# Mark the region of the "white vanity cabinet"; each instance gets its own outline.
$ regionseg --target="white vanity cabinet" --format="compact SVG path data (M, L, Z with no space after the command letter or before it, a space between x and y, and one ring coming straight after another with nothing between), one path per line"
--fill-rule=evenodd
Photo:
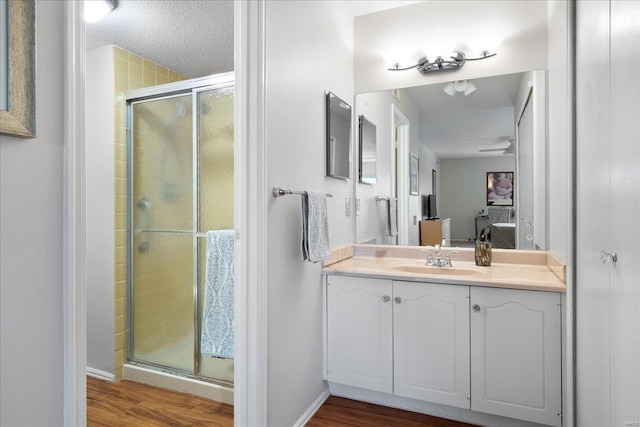
M393 281L394 359L394 395L469 409L470 401L469 342L469 287L437 284Z
M406 398L552 426L561 426L561 298L560 293L448 284L396 281L374 278L328 275L326 292L326 379L330 382L393 395L393 407L398 405L398 399ZM411 401L407 401L407 409L413 408Z
M471 410L556 426L561 426L561 296L557 293L480 287L471 287Z
M355 277L327 276L327 380L333 382L388 393L393 392L392 301L392 284L390 280L371 279Z
M329 276L327 280L327 377L328 381L394 394L400 396L469 409L469 288L465 286L455 286L426 283L402 282L354 277Z

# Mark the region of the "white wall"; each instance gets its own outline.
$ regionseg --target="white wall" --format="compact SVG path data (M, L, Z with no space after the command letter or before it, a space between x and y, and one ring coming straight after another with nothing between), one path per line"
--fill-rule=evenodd
M268 1L266 5L267 172L268 190L275 185L297 189L318 189L334 193L328 202L331 247L352 243L355 239L352 217L346 217L344 211L345 197L352 197L352 182L325 177L325 91L330 90L348 102L353 99L353 21L344 3L319 1ZM277 199L270 197L268 208L268 276L265 284L268 288L268 386L268 426L292 426L327 388L322 378L322 281L320 264L303 263L300 249L301 205L299 196L286 196Z
M380 91L356 95L356 111L358 115L363 115L371 122L376 125L377 145L377 167L378 179L375 186L356 183L356 197L360 198L361 210L360 215L356 217L356 241L361 243L368 242L374 242L380 244L394 244L396 239L386 236L384 224L385 217L383 212L385 208L385 203L375 201L376 196L386 197L395 193L395 173L394 158L392 106L394 105L410 121L409 132L409 152L417 155L420 161L419 170L419 194L428 194L431 190L431 169L428 169L429 181L428 187L421 187L421 183L426 170L421 168L423 160L421 158L423 146L419 141L419 112L417 106L409 96L401 94L399 100L394 97L391 91ZM417 221L420 217L420 209L419 196L413 196L409 195L408 224L409 245L419 245ZM358 159L357 149L353 158ZM417 219L414 225L414 215ZM354 176L357 178L357 169ZM356 131L356 142L358 136Z
M454 78L461 79L475 78L547 68L547 7L545 1L521 1L517 0L479 1L475 2L452 0L448 1L423 2L390 10L357 17L355 21L355 92L359 93L449 81ZM497 56L486 60L466 64L462 69L455 71L455 78L449 73L435 73L426 77L413 70L398 72L389 72L382 57L404 52L409 59L416 60L424 53L425 46L431 40L450 39L457 49L470 53L466 43L478 34L498 32L504 39Z
M409 121L409 152L419 157L421 144L419 139L420 119L419 110L413 99L400 90L400 99L395 103L397 107ZM409 195L408 218L407 217L408 231L408 245L419 245L419 233L418 222L420 219L420 199L419 195ZM420 195L425 190L420 188L420 177L418 180L418 189ZM419 169L418 174L426 172ZM407 168L407 176L409 173L409 168Z
M409 121L409 155L414 154L420 157L420 146L422 145L419 140L420 118L419 110L412 98L402 91L400 91L400 98L393 103ZM419 245L419 233L418 222L420 218L420 199L419 195L408 195L408 203L407 220L408 230L408 239L407 243L410 245ZM418 179L419 193L424 189L420 189L420 179ZM407 177L409 173L409 167L407 167ZM424 172L419 169L419 174Z
M86 208L86 238L87 286L86 290L87 304L87 367L105 374L113 375L115 366L114 335L114 246L114 200L115 188L114 155L114 79L113 46L105 46L86 52Z
M440 189L441 187L440 182L441 178L440 173L440 159L423 144L420 144L419 149L420 153L419 164L419 189L420 195L425 195L432 194L432 170L436 170L436 194L440 194ZM421 212L421 207L419 207L419 215L421 216L426 215L426 212Z
M372 93L356 95L355 108L357 114L365 116L370 122L376 126L377 180L376 185L368 185L356 183L356 197L360 199L360 215L356 217L356 241L360 243L371 242L381 244L390 244L395 243L395 238L388 237L385 232L384 221L386 217L383 213L386 205L382 202L376 202L375 196L386 197L392 195L392 176L393 171L391 164L393 154L392 125L392 113L391 106L394 101L391 91L381 91ZM356 148L354 158L358 158L358 152ZM359 134L356 132L356 142ZM354 164L357 168L357 160ZM357 170L354 176L357 178Z
M486 197L486 173L492 171L515 171L515 156L500 156L498 157L488 157L465 159L440 159L440 190L437 200L438 217L443 218L451 218L451 240L462 240L475 239L475 217L482 210L487 210Z
M2 135L0 145L0 375L0 425L13 427L26 426L63 426L63 175L63 106L64 101L63 2L36 1L37 26L36 37L36 115L37 137L33 139L20 139Z
M547 113L548 152L547 156L548 166L547 194L548 206L548 248L566 262L570 262L570 256L572 240L571 230L572 218L572 130L571 126L573 102L570 97L572 81L570 70L571 57L568 53L570 48L570 29L568 25L569 14L567 2L560 0L549 0L549 37L548 54L549 58L547 86L548 90Z
M574 425L575 419L573 408L574 393L573 384L573 362L575 351L573 346L574 300L574 263L572 252L574 246L573 225L573 195L572 124L574 108L572 86L573 82L572 67L572 19L571 12L572 4L563 0L548 0L548 41L547 100L546 112L547 116L547 143L546 168L548 176L546 197L547 201L547 248L567 263L567 288L564 303L565 322L564 329L565 347L563 353L563 408L565 425Z

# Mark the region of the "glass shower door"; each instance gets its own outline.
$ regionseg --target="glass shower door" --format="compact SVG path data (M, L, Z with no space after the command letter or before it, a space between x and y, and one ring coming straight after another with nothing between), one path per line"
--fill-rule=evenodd
M203 319L204 300L209 297L205 289L206 271L206 232L212 230L234 230L234 89L233 85L222 86L195 91L195 102L197 113L197 137L198 151L197 155L198 205L198 234L199 238L198 271L198 300L198 337L200 337L204 323L211 319ZM204 354L198 351L197 375L229 383L233 383L234 367L233 359ZM225 312L220 318L224 319L223 324L207 325L209 330L214 329L222 333L233 333L233 300L232 289L228 289L226 297L231 307L221 307Z
M130 225L129 278L131 285L129 291L131 318L128 351L130 360L193 374L195 337L194 316L194 235L196 231L194 221L192 96L190 92L184 95L170 96L132 103L130 122L133 142L130 147L129 193L130 197Z
M127 357L130 362L191 377L214 380L229 386L233 383L234 372L233 349L233 272L222 282L224 291L207 292L207 231L234 230L234 83L228 79L223 82L178 89L180 93L150 95L145 93L128 101L129 154L127 183L128 187L128 332ZM214 337L224 336L224 351L211 350ZM206 329L206 352L201 352L202 332ZM227 273L233 261L232 252L225 266ZM208 300L207 316L203 311Z

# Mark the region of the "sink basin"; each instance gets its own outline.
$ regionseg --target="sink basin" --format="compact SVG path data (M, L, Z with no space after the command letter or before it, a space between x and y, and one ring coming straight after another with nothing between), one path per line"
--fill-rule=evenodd
M450 267L424 266L414 265L401 265L391 267L393 270L411 273L431 275L463 276L472 277L479 277L484 274L480 271L473 269Z

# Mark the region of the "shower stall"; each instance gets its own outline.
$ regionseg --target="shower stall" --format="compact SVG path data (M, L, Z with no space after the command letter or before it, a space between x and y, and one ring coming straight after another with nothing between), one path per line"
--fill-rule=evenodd
M234 230L234 89L233 72L138 90L126 94L127 124L127 365L220 385L229 388L233 387L233 299L217 304L226 323L210 326L231 340L231 354L204 354L201 350L205 301L211 296L205 291L207 255L207 230Z

